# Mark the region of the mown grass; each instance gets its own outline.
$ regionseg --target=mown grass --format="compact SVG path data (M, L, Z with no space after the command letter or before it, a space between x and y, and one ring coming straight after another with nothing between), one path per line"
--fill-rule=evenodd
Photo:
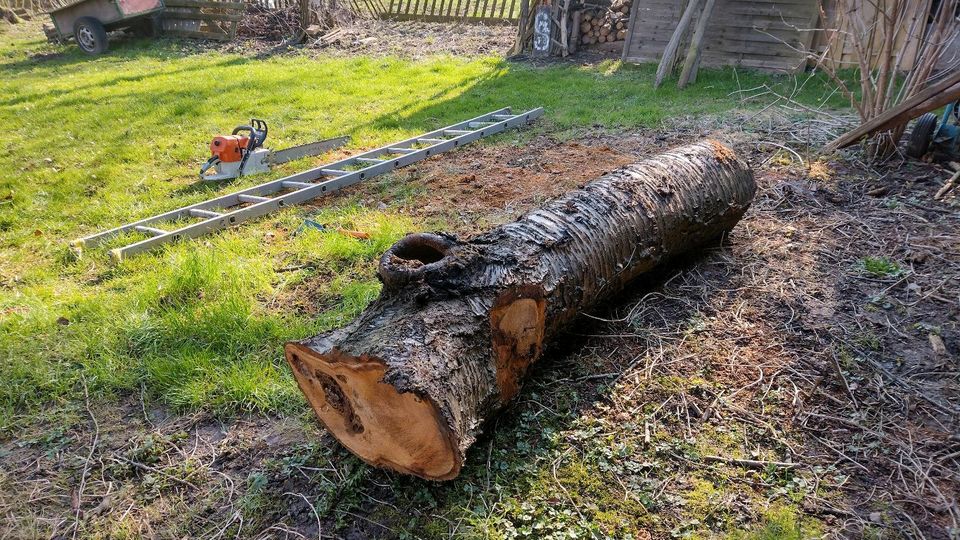
M372 262L391 243L407 232L434 225L413 222L398 214L399 203L377 211L349 198L332 199L321 214L296 207L234 230L183 243L113 266L100 249L76 257L66 246L70 239L266 180L264 175L221 186L196 185L195 172L205 156L209 138L253 116L269 119L274 148L345 133L354 136L350 149L369 148L507 105L520 109L544 106L548 114L541 128L569 132L596 125L609 128L651 126L667 117L683 114L715 114L742 105L732 92L763 84L792 86L793 80L730 70L703 71L696 87L683 93L668 85L656 91L650 86L651 66L622 66L614 61L586 67L567 65L537 68L490 58L317 58L297 54L264 58L191 49L173 41L124 41L109 54L92 60L71 47L47 46L36 34L7 34L0 47L0 122L6 129L0 164L7 174L0 178L0 366L0 430L9 430L30 418L41 405L76 401L84 383L94 395L143 389L169 406L231 414L242 411L303 411L304 403L282 361L282 344L348 321L378 293ZM371 232L369 241L300 228L307 216L328 223L342 223ZM325 308L313 314L291 310L283 300L300 286L314 284L311 300ZM799 98L813 104L829 93L821 83L809 84ZM271 174L275 178L305 166L294 162ZM414 197L417 191L399 189L400 197Z

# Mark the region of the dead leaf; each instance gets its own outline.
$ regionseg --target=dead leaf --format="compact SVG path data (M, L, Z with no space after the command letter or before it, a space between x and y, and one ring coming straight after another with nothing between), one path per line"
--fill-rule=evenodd
M936 356L943 356L947 354L947 350L944 342L940 335L933 333L928 334L928 339L933 350Z

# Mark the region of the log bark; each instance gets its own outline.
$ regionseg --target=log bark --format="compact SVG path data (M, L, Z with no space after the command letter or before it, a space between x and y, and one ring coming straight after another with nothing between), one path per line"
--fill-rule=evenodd
M634 279L675 256L713 242L733 229L753 199L755 185L750 168L729 149L717 142L706 141L684 147L615 171L512 222L466 241L444 234L413 234L402 238L382 256L378 272L384 286L381 295L350 326L286 345L286 356L300 387L327 428L345 446L370 464L430 479L450 479L458 475L468 449L486 420L515 396L528 367L539 358L546 344L582 312L612 298Z

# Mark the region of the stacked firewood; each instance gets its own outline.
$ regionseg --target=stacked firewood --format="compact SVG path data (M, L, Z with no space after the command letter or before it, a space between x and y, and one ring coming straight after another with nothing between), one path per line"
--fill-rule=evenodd
M600 43L623 41L626 35L630 9L633 0L613 0L610 7L604 10L588 10L583 12L580 25L581 43L586 45Z

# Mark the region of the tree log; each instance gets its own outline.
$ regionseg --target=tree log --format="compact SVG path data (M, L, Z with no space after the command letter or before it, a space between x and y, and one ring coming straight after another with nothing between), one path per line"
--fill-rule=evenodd
M459 473L467 451L484 422L516 395L527 368L540 357L545 345L581 313L618 294L632 280L676 255L707 245L730 231L748 208L756 189L751 170L731 150L717 142L707 141L686 146L610 173L512 222L466 241L444 234L408 234L382 256L377 273L384 285L380 296L349 326L286 345L286 356L299 386L328 430L350 450L371 464L430 479L452 479Z

